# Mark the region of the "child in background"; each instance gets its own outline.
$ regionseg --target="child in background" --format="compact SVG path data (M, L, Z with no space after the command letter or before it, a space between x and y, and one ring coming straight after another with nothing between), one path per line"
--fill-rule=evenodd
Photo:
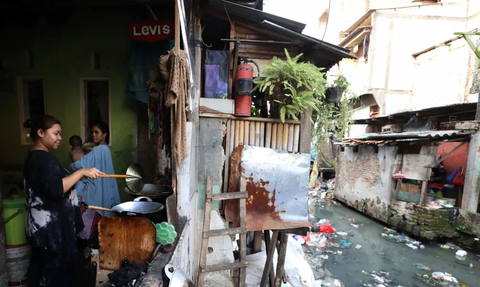
M71 147L71 152L69 152L69 155L73 163L79 160L84 156L85 156L85 153L82 147L82 140L80 136L76 135L74 135L69 139L70 149Z

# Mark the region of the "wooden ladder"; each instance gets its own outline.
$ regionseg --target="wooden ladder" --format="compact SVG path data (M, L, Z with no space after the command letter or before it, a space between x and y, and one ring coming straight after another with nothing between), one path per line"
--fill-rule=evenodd
M244 178L241 178L240 183L240 192L235 192L216 194L212 194L213 180L212 176L207 176L206 191L206 200L204 212L204 219L202 243L200 257L200 268L198 276L197 286L202 287L204 283L205 276L207 272L212 272L226 270L239 269L238 287L244 287L246 279L246 268L248 265L246 261L246 235L247 231L246 222L246 198L248 197L248 193L246 190L246 182ZM240 234L239 258L239 262L235 263L231 263L210 265L206 265L208 242L210 237L230 235L235 235ZM210 230L211 213L212 205L212 201L230 200L234 200L239 199L239 211L240 227L215 230Z

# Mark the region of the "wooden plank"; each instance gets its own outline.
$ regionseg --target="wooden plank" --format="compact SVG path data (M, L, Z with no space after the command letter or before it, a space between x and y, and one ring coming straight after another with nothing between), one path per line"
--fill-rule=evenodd
M210 195L210 198L215 201L224 200L230 200L235 199L248 198L248 192L227 192L229 193L214 194Z
M287 234L282 232L281 234L280 232L280 241L278 253L278 261L277 265L276 276L274 286L281 286L282 277L284 276L284 268L286 256L287 246L288 236Z
M244 145L245 140L244 139L244 126L245 126L243 121L238 121L239 129L240 127L239 136L239 143L240 145Z
M255 122L250 122L250 128L249 135L250 133L249 143L251 146L255 146Z
M230 270L240 268L244 268L248 267L248 263L246 262L238 262L234 263L230 263L201 266L201 270L200 270L199 274L205 274L205 272L212 272L226 270ZM198 286L204 286L202 285L204 284L200 285Z
M272 244L271 239L270 236L270 232L269 230L265 230L264 232L265 242L267 252L267 254L269 249ZM273 265L273 261L270 265L270 270L268 275L269 279L269 286L274 286L275 278ZM277 245L275 244L272 245L276 245L274 247ZM268 254L267 255L268 257Z
M239 121L235 121L235 137L234 141L235 143L234 147L237 147L239 145L240 139L240 128L241 122Z
M215 230L211 230L204 232L203 237L204 238L215 237L228 235L241 234L245 233L248 231L246 227L239 227L237 228L232 228Z
M422 184L421 192L420 196L420 200L419 204L420 206L424 206L425 204L425 198L427 191L428 185L428 181L423 181Z
M253 253L257 253L261 251L262 235L262 231L254 231L254 240L253 249Z
M107 270L116 270L120 268L123 260L127 258L131 261L135 261L143 265L151 261L151 256L156 244L156 232L155 227L151 221L146 218L140 217L103 217L100 221L98 226L99 230L99 268Z
M244 198L239 200L239 208L240 226L246 230L246 199ZM247 254L246 255L247 243L246 232L240 233L240 262L246 262L246 258ZM239 287L245 287L246 281L246 268L241 268L239 274ZM242 192L246 192L246 181L244 177L241 177L240 182L240 189Z
M206 199L204 213L203 232L207 232L210 228L211 212L212 200L211 198L213 186L213 176L207 176L206 181ZM206 264L208 244L208 238L203 238L202 243L200 257L200 266L205 266ZM203 267L198 274L198 281L199 286L203 286L205 275Z
M283 136L284 124L278 124L277 127L277 149L282 150L283 142Z
M312 133L312 126L311 119L312 113L312 109L310 106L304 114L302 114L300 119L301 121L300 135L299 146L299 152L302 153L308 153L310 152Z
M300 125L294 125L294 145L293 152L299 152L300 133Z
M260 145L260 122L255 122L255 146L259 147Z
M231 121L233 120L227 120L226 124L227 128L226 138L225 153L225 164L224 168L223 185L223 191L225 194L228 190L228 185L230 169L230 158L232 150L231 149L230 139L231 127Z
M265 147L267 148L271 148L272 132L272 123L267 123L266 126L265 143Z
M244 139L245 145L249 145L250 141L249 142L250 138L249 136L250 126L250 122L248 121L244 121Z
M260 141L259 146L261 147L265 147L265 124L266 123L260 122Z
M274 123L272 127L272 132L271 147L272 149L276 149L277 147L277 128L278 124L276 123Z
M274 269L273 268L273 260L276 244L275 244L278 240L279 232L278 230L274 230L272 235L270 247L267 250L267 258L264 269L260 285L260 287L266 287L267 279L269 276L270 270ZM268 232L270 231L265 231Z
M288 134L288 142L287 149L289 152L293 152L294 135L294 127L293 125L289 125Z
M289 128L289 124L284 124L283 129L282 147L282 150L288 151L288 140Z
M233 152L236 146L235 145L235 131L236 127L235 124L236 124L234 120L232 120L231 123L231 130L230 137L231 151Z

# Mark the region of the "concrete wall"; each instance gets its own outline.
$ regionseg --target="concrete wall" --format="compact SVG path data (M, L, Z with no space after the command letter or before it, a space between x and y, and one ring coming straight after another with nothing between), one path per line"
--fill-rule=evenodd
M431 5L418 8L382 9L386 7L394 7L393 3L382 5L377 1L369 1L371 8L381 8L372 15L372 30L370 38L369 58L367 64L364 59L354 60L345 60L340 63L338 70L331 70L332 75L345 75L352 84L352 89L356 94L373 93L380 107L382 115L409 110L450 104L474 100L469 94L468 89L471 85L471 71L474 67L473 54L464 40L454 41L450 46L438 48L417 58L411 55L454 37L453 33L478 27L480 21L475 21L480 11L480 7L471 4L467 1L442 1L442 5ZM353 12L344 11L340 19L348 18ZM398 1L398 6L409 6L413 4L400 5L402 1Z
M477 213L479 201L480 187L480 134L477 133L472 136L470 143L469 150L469 154L467 162L467 168L465 176L464 194L462 201L462 208L474 213Z
M21 171L24 159L30 146L20 144L20 120L16 81L16 76L44 76L46 112L55 116L62 122L63 141L58 150L53 152L65 167L70 162L68 140L70 136L81 133L80 110L80 77L108 77L110 81L111 103L111 149L115 171L119 173L124 172L133 159L134 131L134 116L133 101L124 93L128 75L129 54L130 44L128 25L129 14L127 10L110 10L106 14L104 10L78 10L71 15L66 25L49 25L43 16L39 17L39 24L29 28L12 27L8 24L0 33L1 39L9 39L0 45L0 56L4 61L13 89L13 93L0 93L0 115L2 122L7 123L2 130L4 139L0 144L0 162L4 169ZM100 52L101 62L100 70L91 70L91 52ZM25 61L25 50L33 53L33 68L27 68ZM124 181L119 179L119 188L123 189Z
M391 203L394 183L391 176L394 172L394 166L396 154L398 148L392 146L378 147L378 153L376 153L373 146L358 146L358 152L354 152L354 148L346 148L344 152L340 153L337 159L335 198L355 208L384 222L388 222L388 205Z
M352 112L352 118L355 119L365 119L370 117L370 109L369 105L364 107L360 108ZM349 137L353 137L361 135L365 133L367 125L350 125L348 131L348 135Z

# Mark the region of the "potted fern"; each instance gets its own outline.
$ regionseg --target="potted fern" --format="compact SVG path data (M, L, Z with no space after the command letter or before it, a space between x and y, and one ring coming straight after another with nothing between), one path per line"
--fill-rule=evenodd
M300 54L292 59L285 48L286 61L273 56L271 63L264 67L263 71L264 77L254 78L255 89L258 89L265 94L265 99L269 101L271 114L274 118L280 118L283 123L288 118L298 120L298 115L305 112L310 107L318 111L325 97L325 92L326 80L322 72L323 68L319 68L310 63L304 62L299 62L300 57L304 54Z
M333 86L327 88L326 93L326 100L327 102L336 103L340 102L343 94L346 90L347 91L350 84L347 80L343 75L340 75L334 82Z

